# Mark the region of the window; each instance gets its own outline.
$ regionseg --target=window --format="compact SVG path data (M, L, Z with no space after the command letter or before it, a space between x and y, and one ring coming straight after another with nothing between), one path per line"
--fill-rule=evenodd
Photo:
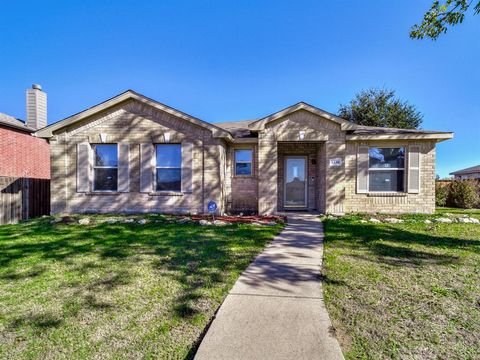
M181 145L177 144L158 144L156 147L156 191L181 191Z
M405 147L393 148L383 148L373 147L369 149L369 191L376 192L403 192L405 189Z
M94 191L117 191L118 160L118 152L116 144L102 144L100 145L94 145Z
M252 175L252 163L253 151L251 150L235 150L235 175Z

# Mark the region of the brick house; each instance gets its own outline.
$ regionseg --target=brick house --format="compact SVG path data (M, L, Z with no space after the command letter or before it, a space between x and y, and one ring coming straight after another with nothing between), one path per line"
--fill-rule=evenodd
M383 212L396 213L409 212L430 213L434 211L435 147L437 142L452 138L453 133L445 132L369 127L356 125L320 109L302 102L257 120L223 123L208 123L129 90L102 103L38 131L36 135L49 140L51 148L52 178L52 213L117 212L181 212L206 213L208 201L216 201L219 212L258 212L262 214L282 212L288 210L318 211L332 213L359 212Z
M49 146L48 142L43 139L32 136L35 130L26 125L21 121L11 116L0 113L0 177L24 177L42 179L50 179L50 161Z
M44 139L38 138L34 136L35 131L47 125L47 97L46 93L42 91L39 85L34 84L31 89L27 89L26 94L26 107L27 119L25 122L7 114L0 113L0 177L21 177L43 179L50 179L50 158L48 142Z
M35 85L27 91L27 118L25 122L7 114L0 113L0 224L15 222L19 220L48 213L50 210L49 206L50 196L49 192L50 164L49 144L46 140L34 136L35 131L46 126L46 95L39 85Z

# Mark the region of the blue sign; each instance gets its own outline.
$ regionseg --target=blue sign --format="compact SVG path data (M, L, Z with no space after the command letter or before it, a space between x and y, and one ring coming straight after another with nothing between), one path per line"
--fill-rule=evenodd
M209 212L215 212L217 209L217 205L214 201L210 201L207 206Z

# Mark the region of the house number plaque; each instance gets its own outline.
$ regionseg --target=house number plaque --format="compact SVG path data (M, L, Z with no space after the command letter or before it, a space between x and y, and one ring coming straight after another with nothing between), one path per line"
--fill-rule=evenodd
M333 159L329 159L329 166L332 167L337 167L342 165L342 159L340 158L331 158Z

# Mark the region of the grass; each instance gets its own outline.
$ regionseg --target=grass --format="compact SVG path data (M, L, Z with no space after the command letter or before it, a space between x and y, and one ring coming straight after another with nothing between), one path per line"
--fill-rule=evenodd
M446 207L442 207L437 209L437 214L443 215L446 214L467 214L467 215L475 217L480 218L480 209L466 209L454 208Z
M120 223L110 224L100 221L106 217L94 216L91 225L50 223L51 217L0 227L0 359L40 359L63 358L74 359L97 358L107 359L120 358L191 358L206 326L239 275L272 237L281 230L281 225L266 227L239 224L222 227L202 226L192 223L178 224L162 216L148 216L148 224Z
M325 229L324 294L327 307L346 358L357 359L480 359L480 224L445 224L441 223L425 224L422 220L433 217L418 215L403 216L405 223L393 224L384 223L378 224L360 222L372 216L352 215L337 219L325 219ZM452 209L440 209L436 217L450 213L457 215L465 213L480 219L480 212L475 210L466 212Z

